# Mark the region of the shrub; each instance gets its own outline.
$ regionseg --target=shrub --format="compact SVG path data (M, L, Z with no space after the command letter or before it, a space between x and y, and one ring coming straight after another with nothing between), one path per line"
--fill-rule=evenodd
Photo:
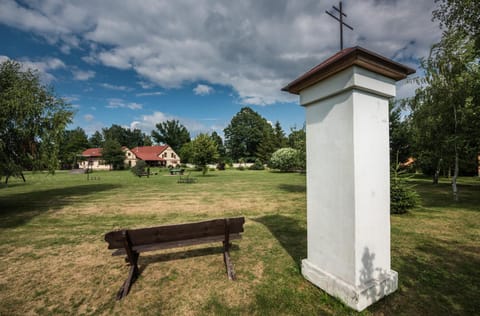
M146 168L147 166L146 162L142 160L138 160L135 166L131 168L131 171L134 175L139 176L140 176L146 173Z
M225 162L219 161L221 162L218 162L216 167L217 167L218 170L225 170L225 164L226 166Z
M254 164L249 167L249 170L264 170L265 168L263 164L260 159L256 159L254 163Z
M279 169L279 170L284 172L291 171L298 167L299 163L299 151L295 149L291 148L281 148L274 152L270 160L270 166L275 169Z
M419 204L419 196L412 186L408 185L403 178L399 177L398 167L392 171L390 179L390 214L402 214L413 208Z

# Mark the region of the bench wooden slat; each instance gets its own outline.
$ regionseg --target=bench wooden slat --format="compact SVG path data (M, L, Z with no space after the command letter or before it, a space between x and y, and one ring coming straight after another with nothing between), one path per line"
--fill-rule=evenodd
M177 241L168 242L160 244L153 244L134 246L133 250L139 253L158 250L162 250L180 247L184 247L208 243L221 242L226 238L223 234L218 236L214 236L194 239L189 240ZM127 254L124 248L121 248L116 250L112 254L112 256L119 256ZM236 240L241 239L241 234L230 234L230 240Z
M145 245L149 244L162 243L202 238L219 235L224 235L225 229L225 219L217 219L215 220L193 223L181 224L128 230L129 236L133 247L140 245ZM105 235L105 239L108 243L108 249L115 249L124 248L122 230L111 232ZM241 217L229 219L230 234L240 233L243 232L244 217Z

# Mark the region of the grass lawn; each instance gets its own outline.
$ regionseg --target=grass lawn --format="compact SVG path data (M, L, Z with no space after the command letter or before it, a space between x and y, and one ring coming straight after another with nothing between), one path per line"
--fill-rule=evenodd
M305 280L300 273L300 260L306 257L306 224L305 175L255 171L211 171L205 178L194 172L199 181L193 184L177 184L177 176L170 176L165 172L146 178L135 177L129 172L94 172L98 180L86 181L86 175L59 172L53 176L45 174L27 174L27 183L12 178L8 187L0 185L0 315L50 314L205 315L350 315L357 314ZM460 178L460 202L454 203L451 198L450 187L446 179L436 186L431 185L429 179L418 177L410 180L422 197L422 206L407 214L392 216L392 268L399 273L399 290L364 311L363 315L480 315L480 178ZM235 242L231 254L238 280L233 282L227 280L219 244L147 253L140 256L139 263L142 273L125 300L115 302L115 294L127 276L128 268L121 257L112 257L103 238L104 233L114 229L143 227L216 218L226 216L246 216L244 239Z

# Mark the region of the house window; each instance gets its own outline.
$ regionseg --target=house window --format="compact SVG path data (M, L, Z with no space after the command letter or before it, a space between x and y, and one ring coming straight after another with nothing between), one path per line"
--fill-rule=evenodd
M171 153L171 158L176 158L175 154L173 153Z
M169 157L168 156L167 153L164 153L163 156L165 158Z

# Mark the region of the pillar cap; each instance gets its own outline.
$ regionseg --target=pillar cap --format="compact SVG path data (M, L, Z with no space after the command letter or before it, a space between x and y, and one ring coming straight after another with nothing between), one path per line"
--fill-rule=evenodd
M351 66L358 66L392 79L397 81L405 78L409 75L415 73L415 70L385 57L358 46L344 49L340 51L323 62L313 68L290 83L281 90L294 94L298 94L303 90Z

